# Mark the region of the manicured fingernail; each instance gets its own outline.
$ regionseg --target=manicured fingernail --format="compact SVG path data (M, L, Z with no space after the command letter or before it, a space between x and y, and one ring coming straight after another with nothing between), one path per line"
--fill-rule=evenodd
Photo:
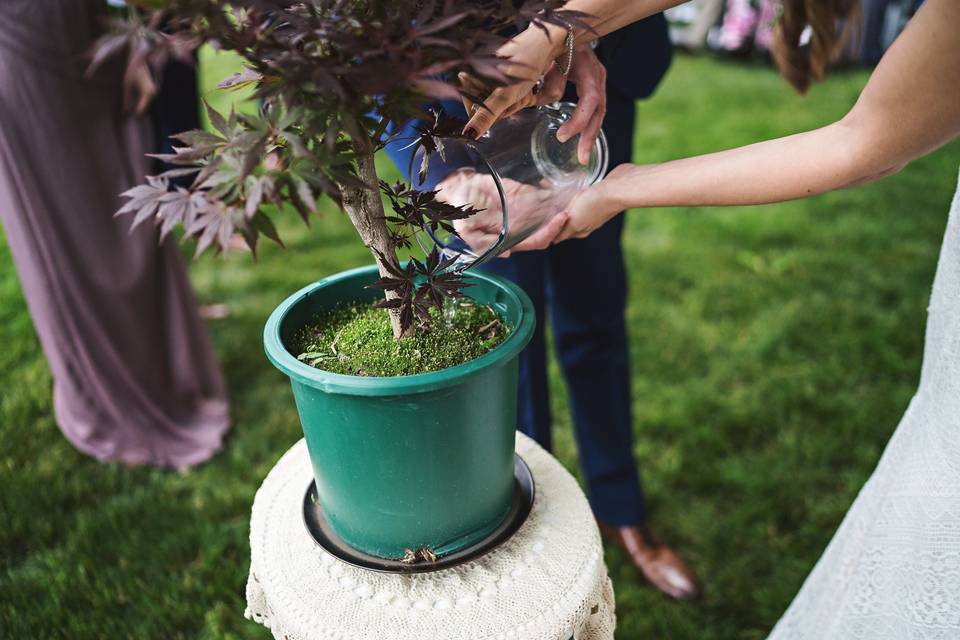
M558 131L557 136L556 136L558 140L560 143L564 143L569 139L567 135L565 133Z
M465 129L464 134L468 137L474 140L476 140L478 136L476 130L472 127L467 127L469 128Z

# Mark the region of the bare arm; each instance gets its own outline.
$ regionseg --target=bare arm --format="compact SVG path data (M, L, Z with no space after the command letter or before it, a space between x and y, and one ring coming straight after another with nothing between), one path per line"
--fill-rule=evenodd
M635 207L737 205L769 203L800 198L863 183L894 173L910 162L960 135L960 3L955 0L927 0L878 66L852 110L842 120L816 130L717 153L653 165L621 165L601 183L583 193L571 206L568 221L558 240L585 236L622 209Z
M583 20L590 26L590 30L575 28L575 43L582 44L628 25L682 3L687 0L571 0L564 5L562 9L580 11L588 16ZM561 46L566 35L565 29L550 27L559 37ZM558 52L562 52L562 45ZM555 42L558 38L552 38Z

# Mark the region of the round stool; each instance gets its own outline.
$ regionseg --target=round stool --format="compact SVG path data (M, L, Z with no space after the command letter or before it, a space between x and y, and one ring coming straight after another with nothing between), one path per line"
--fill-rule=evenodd
M615 624L613 592L604 561L599 532L588 503L575 479L552 456L523 434L517 433L516 450L530 468L535 482L535 497L531 513L516 534L494 550L467 563L444 570L415 574L382 573L347 565L317 545L305 527L303 516L304 496L313 477L305 442L301 440L282 456L256 494L251 517L251 565L246 591L247 617L268 627L278 640L497 640L613 640Z

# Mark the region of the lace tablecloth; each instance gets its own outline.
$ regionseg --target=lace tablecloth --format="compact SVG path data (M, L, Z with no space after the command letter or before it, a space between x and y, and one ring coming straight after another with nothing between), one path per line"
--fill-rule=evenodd
M313 475L304 440L292 447L271 471L255 497L251 522L251 565L247 588L247 617L270 628L275 638L286 640L457 640L464 639L569 640L606 640L614 638L615 616L612 586L605 567L599 533L586 498L573 477L555 459L527 437L517 433L517 450L531 469L536 485L535 503L527 520L512 538L483 557L460 566L436 572L408 575L385 574L356 568L337 559L316 545L305 528L302 515L303 498Z

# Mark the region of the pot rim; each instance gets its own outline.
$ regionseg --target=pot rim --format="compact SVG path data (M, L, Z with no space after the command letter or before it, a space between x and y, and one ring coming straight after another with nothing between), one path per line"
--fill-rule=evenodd
M535 313L531 300L516 284L492 274L471 272L467 278L489 282L507 292L510 301L519 307L519 322L512 327L506 340L484 355L459 365L432 372L401 376L355 376L324 371L305 364L288 351L280 337L280 328L284 319L292 309L314 291L363 274L378 271L375 264L337 273L305 286L282 301L268 317L263 336L265 353L272 364L293 380L327 393L366 396L390 396L434 391L455 385L489 368L504 363L517 356L528 343L535 329Z

